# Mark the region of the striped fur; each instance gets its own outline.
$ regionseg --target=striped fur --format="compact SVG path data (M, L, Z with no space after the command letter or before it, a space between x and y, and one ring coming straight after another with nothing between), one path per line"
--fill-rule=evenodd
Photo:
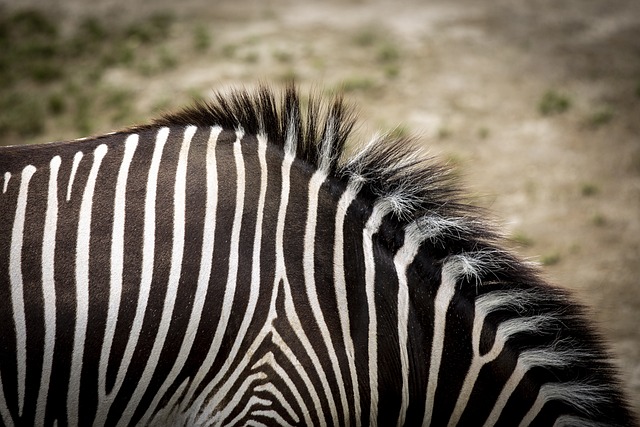
M348 157L344 150L354 121L340 100L327 104L310 99L305 113L293 87L280 99L263 87L255 92L237 91L144 126L84 141L0 149L0 172L3 180L0 201L0 293L7 296L0 307L0 416L4 425L443 425L634 425L634 420L625 403L601 343L578 306L562 291L543 283L532 269L501 248L499 238L481 218L483 212L463 204L445 169L423 156L414 141L377 137Z

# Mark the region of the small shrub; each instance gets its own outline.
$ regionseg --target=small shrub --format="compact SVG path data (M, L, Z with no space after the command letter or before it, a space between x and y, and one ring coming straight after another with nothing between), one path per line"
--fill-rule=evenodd
M538 109L541 114L546 116L560 114L566 112L571 106L571 102L568 96L553 90L548 90L543 96L538 105Z
M290 63L293 59L293 55L290 53L286 51L282 50L277 50L273 52L273 56L278 62L285 63Z
M164 40L169 36L171 27L175 20L175 18L172 14L166 13L156 13L146 20L132 24L126 31L127 38L144 44L148 44Z
M222 47L222 48L221 52L223 57L229 59L235 57L237 50L237 45L231 44L227 44Z
M256 52L249 52L243 57L244 62L251 64L254 64L258 62L260 58L258 53Z
M47 83L55 81L60 79L64 76L62 65L54 63L44 62L40 62L33 63L29 68L28 72L30 77L35 81L41 83Z
M394 79L397 78L400 72L400 67L396 64L390 64L386 66L385 67L384 72L386 77L390 79Z
M553 252L542 256L541 261L542 265L546 266L550 266L558 264L561 260L561 255L557 252Z
M442 140L450 138L452 134L452 131L448 128L444 126L443 126L439 128L437 136L439 137L437 138Z
M481 127L478 131L478 137L483 140L489 137L490 133L490 130L486 127Z
M365 77L352 77L343 81L341 86L344 92L365 92L371 90L375 87L375 83L372 79Z
M163 71L173 69L178 65L178 61L174 54L166 47L159 48L158 57L159 69Z
M0 100L0 135L5 134L12 134L21 137L31 137L39 135L45 130L45 111L40 98L29 96L15 92L3 96Z
M199 53L204 53L210 48L211 44L211 38L209 33L207 29L204 25L198 25L194 28L192 37L194 50Z
M614 115L613 109L609 106L602 106L593 113L591 115L588 119L588 124L592 127L597 128L609 123L613 119Z
M586 197L588 197L596 195L599 191L599 189L597 185L592 183L584 183L581 188L581 194Z
M67 109L67 105L66 104L65 99L62 94L58 93L54 93L49 96L47 103L47 109L51 114L56 116L65 113Z
M605 226L607 221L605 216L599 213L597 213L592 216L591 221L595 226L600 227Z
M371 27L365 27L358 31L355 35L353 39L354 43L359 46L364 47L371 46L376 43L379 38L379 35L375 28Z
M381 63L388 63L397 61L400 57L400 53L397 47L390 43L386 43L379 48L377 56L377 60Z

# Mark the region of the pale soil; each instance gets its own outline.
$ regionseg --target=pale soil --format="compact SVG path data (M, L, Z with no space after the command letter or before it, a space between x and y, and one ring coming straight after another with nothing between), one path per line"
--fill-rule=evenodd
M590 0L505 0L480 2L468 0L417 2L277 2L188 0L172 10L181 18L168 45L179 51L190 43L190 24L203 24L214 38L210 52L182 63L174 70L148 79L125 69L108 71L105 80L135 90L141 111L165 100L186 101L191 94L240 83L251 85L260 80L279 83L293 74L304 88L334 88L346 81L351 88L346 97L358 105L367 131L401 125L421 135L430 149L456 166L476 202L491 209L508 236L515 236L517 252L534 261L546 261L544 276L557 285L573 290L580 301L589 306L594 321L610 342L636 410L640 409L640 97L640 3L635 0L606 1ZM74 18L97 13L114 18L132 19L152 12L144 2L117 0L99 2L30 0L25 3L55 8L61 16ZM551 88L569 96L572 106L563 114L544 116L537 110L540 99ZM592 116L603 108L614 116L607 122L598 126ZM153 10L170 8L174 1L164 0L154 3ZM379 58L387 45L399 58ZM362 35L374 34L373 42Z

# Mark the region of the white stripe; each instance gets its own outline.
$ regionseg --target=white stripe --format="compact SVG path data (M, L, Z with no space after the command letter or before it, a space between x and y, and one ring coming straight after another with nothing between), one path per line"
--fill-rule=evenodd
M282 380L290 391L299 407L300 407L304 418L304 425L310 426L312 423L308 407L307 406L298 389L287 372L278 364L272 352L268 352L265 356L252 367L253 370L264 364L268 364L273 370ZM265 391L273 394L276 398L288 412L297 424L299 422L299 418L284 397L277 388L270 383L267 384L259 386L254 389L257 391Z
M489 416L484 424L485 427L493 426L498 421L501 414L513 392L520 383L525 374L533 367L543 367L547 368L556 367L560 367L570 365L580 357L580 353L571 349L571 343L568 344L568 349L563 350L558 347L562 342L558 342L555 347L550 347L534 349L525 351L520 354L516 365L511 375L503 387Z
M71 173L69 179L67 187L66 201L69 201L71 196L72 188L75 177L79 163L83 157L83 153L79 151L74 156Z
M276 400L285 410L289 416L293 419L295 423L299 423L299 418L291 406L287 401L283 394L271 383L260 385L255 387L254 390L256 393L263 392L271 394ZM297 401L300 396L299 393L295 397Z
M564 382L547 383L541 386L537 398L519 425L521 427L529 426L536 418L547 402L554 401L562 402L575 408L580 412L588 416L597 410L607 392L607 387L605 386L586 384L576 381ZM582 423L576 425L592 425L597 423ZM570 421L565 418L565 421L557 424L566 424Z
M113 214L113 224L111 244L111 265L108 311L105 328L105 332L98 370L98 406L96 412L95 423L101 423L105 419L112 400L107 398L106 383L107 369L117 322L120 305L122 290L124 258L124 244L126 197L126 189L129 169L133 156L138 144L139 138L138 134L132 134L125 140L125 150L117 178Z
M245 378L243 382L238 388L233 396L227 396L227 403L222 411L217 412L211 420L215 420L215 425L232 425L234 421L230 422L224 423L225 420L237 406L241 401L243 396L246 395L252 383L266 379L267 375L263 372L259 372L250 375ZM255 395L253 398L258 399ZM251 402L250 398L249 402Z
M284 282L285 298L285 312L292 329L300 341L304 349L311 361L310 369L314 369L318 375L326 398L328 402L332 420L331 425L338 425L339 423L337 411L334 399L327 377L327 375L319 359L315 350L303 328L302 324L296 311L289 282Z
M13 427L14 423L9 410L4 394L4 388L0 374L0 421L2 421L2 425L9 427Z
M347 309L348 305L345 273L344 242L344 224L348 209L351 204L355 199L362 185L349 184L339 200L336 213L336 217L333 264L334 268L334 281L337 306L344 309L338 310L338 315L340 322L344 345L348 360L349 369L353 391L353 401L355 412L356 427L360 427L361 423L361 410L359 388L355 363L355 352L351 332L349 313Z
M367 222L363 231L363 254L365 266L365 291L367 300L369 324L368 327L368 360L370 393L370 426L377 426L378 406L378 401L379 397L378 388L377 319L377 315L375 297L375 260L373 252L373 243L372 238L378 231L383 219L391 210L391 205L388 201L383 199L375 204L370 217Z
M36 170L35 166L29 165L24 168L21 174L21 180L12 232L11 244L9 260L9 277L11 285L11 297L16 335L17 380L18 392L18 413L21 418L24 404L26 373L26 332L26 324L24 300L24 288L22 269L22 253L26 210L27 204L29 183Z
M58 155L51 159L46 212L44 227L42 250L42 281L44 309L44 341L42 374L37 402L35 425L40 426L44 425L46 406L52 368L56 330L56 300L54 271L56 236L58 213L58 193L57 182L61 159Z
M100 413L108 414L108 410L121 388L139 338L149 296L154 264L155 230L155 208L158 174L162 153L169 134L169 129L165 127L160 129L157 134L146 186L145 206L141 274L139 294L134 319L130 329L130 334L119 366L114 384L110 392L105 395L104 408L99 408ZM94 426L102 426L106 421L106 419L94 419Z
M257 417L261 416L266 417L271 419L274 424L279 426L286 427L294 427L286 421L279 413L274 410L256 410L251 413L252 416Z
M160 400L175 380L185 365L195 339L202 315L204 304L208 290L213 258L217 203L218 199L218 183L216 159L216 143L221 131L221 127L213 127L210 131L206 154L206 203L202 237L203 235L200 265L194 301L186 331L172 368L143 417L139 422L140 425L147 425Z
M349 406L346 395L344 380L342 377L337 355L329 333L329 328L326 323L319 301L315 281L315 241L318 206L318 202L320 189L327 176L326 171L316 171L310 179L308 193L308 207L304 240L303 269L306 292L312 312L317 323L329 356L334 375L338 386L341 404L342 404L344 420L348 424L349 416ZM333 395L331 401L333 408ZM335 419L335 425L339 421Z
M69 424L73 426L78 425L78 416L80 392L80 383L88 318L89 290L89 271L91 222L94 192L99 168L103 159L107 152L107 146L103 143L94 150L94 160L86 183L79 214L76 248L75 272L76 294L76 316L71 365L67 398L67 411Z
M494 342L490 350L480 357L480 338L485 318L489 313L483 307L482 302L491 296L491 293L479 298L476 302L476 318L474 321L472 332L472 345L473 355L470 367L467 373L456 404L450 420L448 424L451 427L457 425L459 420L463 413L482 367L487 364L492 362L501 354L507 340L515 334L527 331L534 331L543 329L545 324L553 320L553 317L546 315L532 316L510 319L499 324L496 331Z
M3 194L6 193L8 186L9 181L11 177L11 173L9 172L5 172L4 174L3 193Z
M318 412L319 420L321 426L326 426L327 424L321 404L319 396L316 390L316 386L311 380L303 365L295 355L286 342L276 331L273 331L272 340L274 344L278 347L283 354L290 362L303 381L313 403L312 407ZM306 421L308 415L308 411L302 411ZM288 378L288 373L284 372L281 375L285 374Z
M244 134L240 128L236 133L236 140L233 146L234 157L236 168L236 203L230 241L229 266L227 280L224 291L220 318L206 357L195 376L185 400L190 400L213 364L216 358L228 324L234 299L239 265L239 242L244 206L245 178L245 169L241 149L241 141ZM213 386L210 382L195 403L200 406L206 393L210 392Z
M182 267L182 262L185 243L186 180L188 155L191 141L197 129L195 126L188 126L185 131L179 155L175 179L174 194L173 232L171 260L168 282L158 330L144 370L136 387L118 424L121 426L128 425L156 370L160 358L161 352L167 337L175 305Z
M258 154L261 172L261 180L254 237L251 272L251 281L247 307L243 317L243 321L238 329L234 343L225 360L223 365L204 390L203 395L209 393L212 389L217 388L215 395L210 399L211 407L224 398L233 384L229 380L219 387L216 386L226 375L236 358L244 338L253 319L260 291L261 270L260 253L262 246L262 232L268 175L266 160L267 139L265 135L257 135ZM241 138L237 138L234 152L236 156L236 163L242 161L241 144ZM241 170L244 171L244 165Z
M276 285L282 281L285 294L285 307L286 315L293 329L311 360L313 366L319 376L323 388L328 401L334 425L338 424L337 414L327 379L316 354L303 329L295 309L291 295L290 285L286 275L286 269L284 253L284 231L287 207L288 206L291 181L290 176L290 171L294 158L286 152L284 158L281 169L282 171L282 182L281 197L276 230ZM326 424L319 402L314 402L321 414L320 418L322 425ZM302 367L296 359L294 366L299 366L303 372ZM291 353L288 357L296 357L289 349ZM273 330L274 338L279 335Z
M398 282L398 300L397 304L398 322L398 333L402 380L401 401L401 405L397 425L402 427L405 423L407 410L409 403L409 367L408 344L408 338L409 296L407 272L409 267L414 260L420 247L421 241L415 238L416 233L412 231L415 227L412 223L405 232L405 242L394 258L394 263L397 274Z
M459 268L457 260L448 261L442 268L441 273L441 284L437 291L434 306L434 325L433 340L431 352L428 382L427 387L426 396L425 411L423 421L423 426L430 426L435 394L438 384L438 378L442 356L444 343L446 322L446 317L449 305L455 292L455 284L459 277Z

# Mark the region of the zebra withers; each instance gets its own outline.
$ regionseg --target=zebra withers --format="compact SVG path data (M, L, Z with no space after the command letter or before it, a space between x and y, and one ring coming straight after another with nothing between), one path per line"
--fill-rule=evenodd
M436 426L631 425L635 424L602 345L577 305L561 290L545 284L531 268L500 247L499 236L482 220L482 212L465 204L445 168L423 156L414 140L379 137L346 154L354 118L339 99L326 103L311 98L303 112L296 89L289 87L281 97L264 87L253 92L236 91L140 127L81 141L0 149L0 245L0 341L0 418L3 425L431 425Z

